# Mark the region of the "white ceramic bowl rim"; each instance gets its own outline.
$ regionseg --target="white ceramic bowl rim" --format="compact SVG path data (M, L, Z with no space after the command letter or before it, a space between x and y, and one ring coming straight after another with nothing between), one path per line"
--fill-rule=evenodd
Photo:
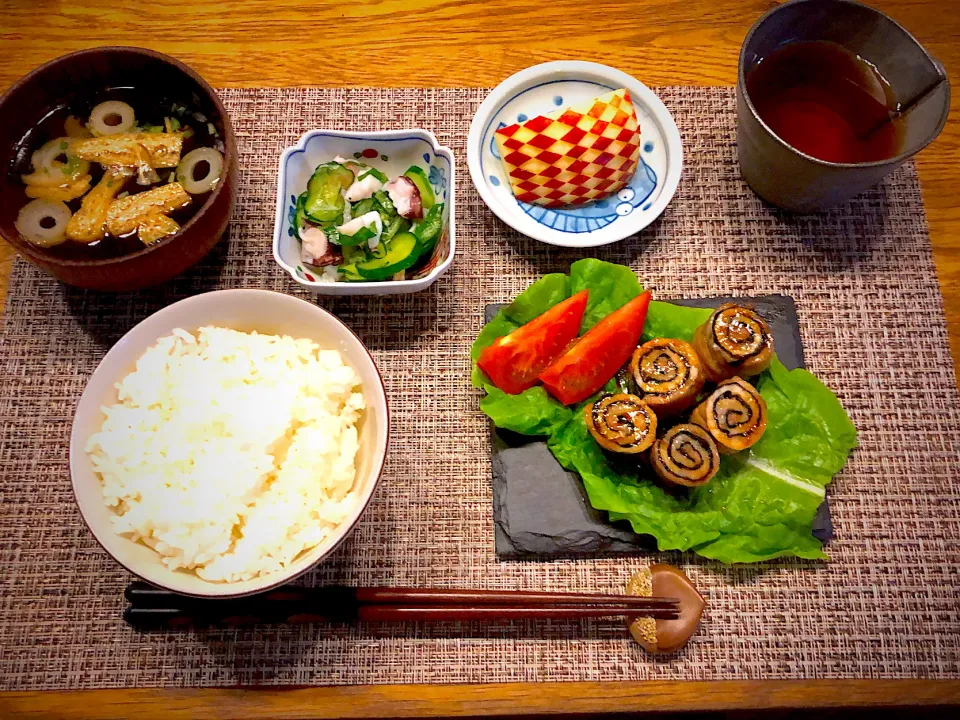
M280 250L281 231L287 227L287 202L286 167L289 158L296 154L305 153L309 141L316 137L344 138L354 140L367 140L381 142L401 142L410 140L412 135L429 143L435 155L443 157L449 164L449 213L448 230L450 249L446 258L427 275L416 280L361 282L341 283L353 290L352 294L363 294L364 290L375 291L408 286L415 284L425 288L434 282L449 269L455 254L455 180L456 164L452 149L442 145L431 131L421 128L353 132L322 128L306 131L299 139L295 145L285 148L279 159L277 203L273 242L273 255L276 263L286 271L294 281L303 286L315 289L326 289L339 284L331 283L311 282L298 277L296 269L283 260Z
M379 381L379 389L385 405L385 442L380 457L379 467L374 468L375 477L368 495L354 510L355 516L349 526L343 525L337 527L337 531L344 530L339 538L328 546L322 555L315 562L307 563L293 572L281 571L274 573L276 580L251 590L230 592L230 583L210 583L211 593L197 593L179 588L175 590L178 594L195 597L229 599L259 594L288 583L308 572L328 557L349 537L376 493L383 473L390 442L390 422L389 401L382 375L370 351L353 330L328 310L291 295L263 289L233 288L202 293L188 297L165 307L150 315L132 328L112 346L89 378L79 402L82 403L91 380L113 353L122 353L124 343L141 324L163 313L214 294L237 293L254 293L266 296L276 296L308 305L328 316L349 333L368 356ZM78 510L84 522L100 546L119 564L132 574L154 584L163 585L158 578L147 578L140 572L111 553L97 529L88 517L79 498L76 475L73 470L73 457L75 452L82 452L87 439L85 431L78 426L78 417L76 413L71 427L70 448L71 484Z
M597 63L582 61L555 61L540 64L527 68L507 78L493 89L479 106L471 124L467 145L468 166L473 183L484 202L499 218L519 232L545 243L567 247L593 247L614 243L639 232L650 224L663 212L674 196L682 174L683 154L681 136L672 115L657 95L640 81L621 70ZM481 145L488 126L504 106L522 92L534 86L535 81L549 75L562 73L581 76L599 84L613 83L617 87L627 87L638 102L649 110L658 125L666 143L668 155L667 171L662 189L648 210L643 223L640 227L623 225L624 233L601 240L593 239L590 243L579 242L542 225L520 228L489 189L481 167Z

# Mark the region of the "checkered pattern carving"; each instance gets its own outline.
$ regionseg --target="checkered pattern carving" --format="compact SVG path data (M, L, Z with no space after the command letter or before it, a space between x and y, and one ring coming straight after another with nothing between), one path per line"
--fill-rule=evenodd
M519 201L554 208L587 203L614 194L625 186L637 168L640 148L638 119L628 91L620 89L597 98L582 108L570 108L553 115L541 116L496 130L495 136L513 192Z

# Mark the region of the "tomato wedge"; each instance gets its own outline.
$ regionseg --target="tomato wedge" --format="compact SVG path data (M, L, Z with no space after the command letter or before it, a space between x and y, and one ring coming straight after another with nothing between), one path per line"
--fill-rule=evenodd
M589 331L564 355L540 375L540 379L551 394L564 404L572 404L583 400L594 394L621 369L636 348L642 333L651 297L648 290L601 320Z
M505 336L499 338L482 351L477 363L480 368L499 389L509 394L518 394L536 384L539 374L559 358L578 334L588 299L588 290L583 290L554 306L539 316Z

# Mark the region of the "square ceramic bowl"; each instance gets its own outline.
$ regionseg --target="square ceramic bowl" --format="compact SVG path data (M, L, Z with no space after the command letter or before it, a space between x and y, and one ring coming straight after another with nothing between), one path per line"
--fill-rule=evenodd
M303 135L295 146L288 148L282 153L279 164L277 205L273 244L274 259L297 283L322 295L385 295L415 292L430 286L449 268L455 253L455 166L452 150L440 145L432 132L420 129L370 132L348 132L332 130L312 130ZM292 226L297 196L303 192L316 167L338 156L357 160L380 170L392 180L415 164L425 170L438 201L444 203L444 231L429 261L414 277L399 281L361 282L321 282L316 274L300 262L300 243L294 235Z
M73 423L70 444L70 468L75 496L81 515L102 547L130 572L155 585L183 594L201 597L236 597L265 591L301 575L328 556L353 530L378 485L386 456L389 433L389 414L383 381L371 355L354 333L336 317L316 305L286 294L256 289L229 289L197 295L167 306L135 326L107 353L90 378L78 404ZM359 444L354 485L357 500L347 517L314 548L304 551L282 571L235 583L207 582L191 571L168 569L153 549L114 532L111 520L113 513L103 502L102 484L85 449L88 439L101 428L104 418L101 408L118 402L117 383L136 368L137 361L148 348L178 327L192 332L206 325L310 339L324 349L336 349L359 374L366 407L359 425Z

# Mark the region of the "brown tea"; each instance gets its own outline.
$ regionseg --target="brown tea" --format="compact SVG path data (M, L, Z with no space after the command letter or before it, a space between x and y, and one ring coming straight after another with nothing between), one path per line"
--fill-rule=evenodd
M825 161L844 163L868 162L894 157L900 150L903 134L901 120L886 122L899 108L888 82L871 63L837 44L825 41L792 42L779 48L759 62L746 78L748 94L759 116L781 139L802 152Z

